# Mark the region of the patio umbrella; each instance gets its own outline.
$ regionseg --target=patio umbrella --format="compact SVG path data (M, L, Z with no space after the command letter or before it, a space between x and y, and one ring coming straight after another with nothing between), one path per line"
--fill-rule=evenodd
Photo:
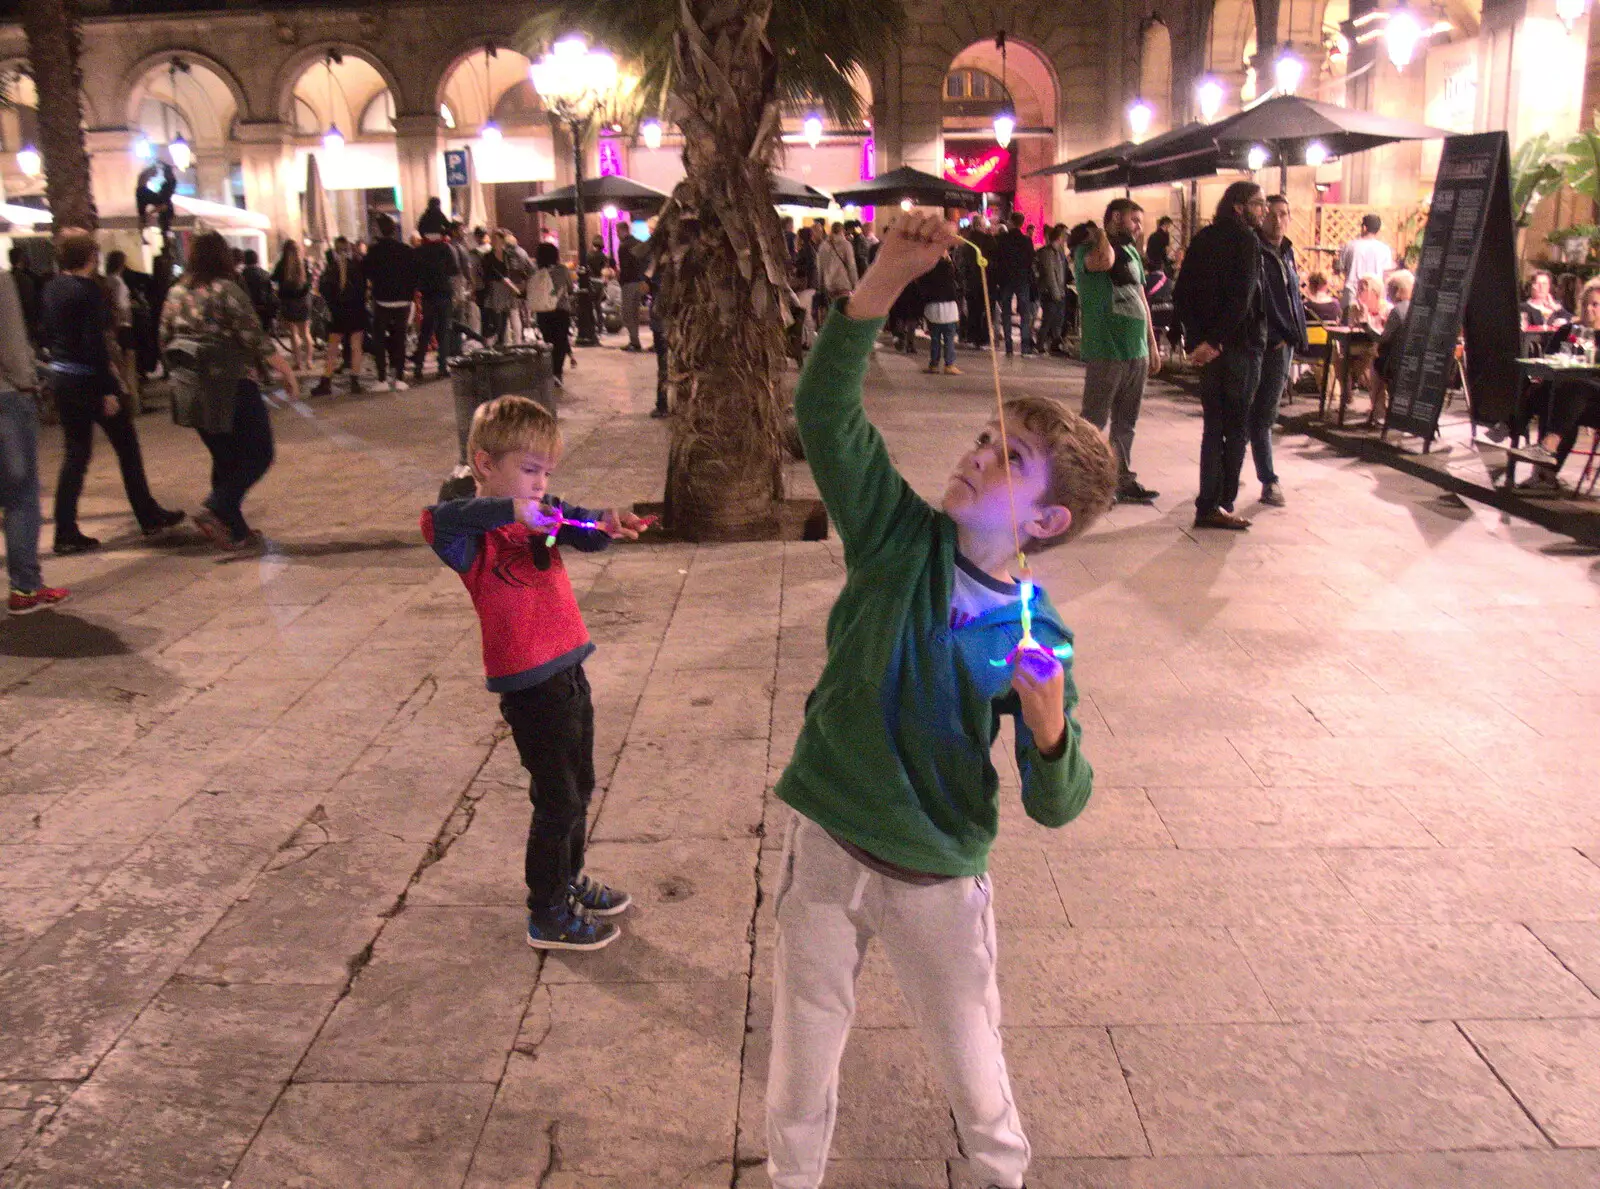
M890 205L908 199L917 205L974 209L980 205L980 194L968 188L907 166L835 191L833 199L841 205Z
M668 200L669 195L627 178L613 175L585 180L581 183L585 210L592 212L610 203L633 214L654 214ZM544 194L524 198L524 210L551 214L570 215L576 214L574 187L569 185Z
M307 156L307 178L303 201L303 217L304 237L312 243L315 248L325 248L332 243L329 220L329 201L321 181L317 158L314 153Z
M1074 191L1082 192L1178 180L1172 177L1156 176L1134 180L1135 162L1152 157L1162 158L1175 146L1187 145L1206 125L1194 122L1158 135L1143 142L1126 141L1025 175L1031 177L1068 174ZM1201 172L1187 176L1203 176L1215 172L1215 168L1206 169L1198 162Z
M1443 138L1447 132L1419 123L1293 96L1278 96L1210 125L1195 125L1162 143L1149 142L1130 158L1130 185L1140 185L1174 181L1212 174L1219 169L1247 169L1250 149L1259 145L1269 153L1268 164L1277 164L1283 172L1292 163L1304 163L1306 150L1313 143L1319 143L1330 159L1401 141Z
M827 208L833 202L829 195L799 180L774 173L771 177L771 189L774 205L782 205Z

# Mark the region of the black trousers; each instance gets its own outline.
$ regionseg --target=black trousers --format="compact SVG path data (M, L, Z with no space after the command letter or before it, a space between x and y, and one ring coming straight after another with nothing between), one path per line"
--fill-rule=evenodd
M107 418L103 408L104 383L96 377L54 376L50 382L62 428L64 450L54 503L55 537L57 541L69 540L81 534L77 522L78 503L92 454L94 425L102 427L116 454L128 500L142 529L153 525L161 511L149 488L129 401L120 397L117 415Z
M406 335L411 309L410 305L392 308L374 303L373 313L375 338L374 350L377 378L380 383L387 381L391 367L394 379L403 379L404 374Z
M565 364L572 352L570 335L571 315L568 310L558 309L553 311L535 313L536 324L541 335L552 347L552 375L559 380L562 376Z
M588 809L595 783L593 759L594 717L589 683L580 663L528 689L502 695L501 713L509 725L524 768L529 772L532 814L525 852L525 878L529 911L545 914L562 905L569 886L583 871Z
M198 431L212 458L212 490L203 503L227 528L236 541L245 537L251 532L242 514L242 502L249 489L264 476L274 460L274 444L269 416L258 386L253 380L245 379L240 382L235 404L233 428L229 433Z

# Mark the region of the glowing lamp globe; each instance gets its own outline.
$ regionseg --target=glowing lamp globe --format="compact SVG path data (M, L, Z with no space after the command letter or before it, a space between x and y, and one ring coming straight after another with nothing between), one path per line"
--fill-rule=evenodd
M503 132L495 121L491 120L484 124L480 131L480 140L486 145L497 145L503 140Z
M618 216L618 207L613 203L607 203L603 207L601 212L604 218L609 221L614 221Z
M345 139L336 124L331 124L321 140L325 151L331 154L335 154L343 150L345 146Z
M659 149L662 141L662 126L657 120L649 120L642 125L640 130L645 146L651 150Z
M818 147L823 135L823 123L819 116L811 115L806 118L803 124L803 132L806 142L813 148Z
M913 206L913 201L909 198L901 199L900 208L904 211L908 212L912 210Z
M1154 114L1152 107L1141 98L1135 100L1130 106L1127 113L1128 122L1134 141L1142 140L1149 130L1151 126Z
M1276 60L1274 66L1274 77L1278 91L1282 94L1291 95L1296 92L1304 76L1305 65L1302 59L1291 50L1285 50Z
M1213 76L1209 76L1200 82L1197 88L1197 99L1202 119L1209 122L1216 118L1222 107L1225 95L1222 83Z
M1248 167L1252 173L1264 169L1269 157L1267 149L1260 145L1254 145L1248 150L1247 161Z
M1002 148L1007 148L1012 139L1016 125L1015 117L1010 112L1002 112L994 118L993 127L996 143Z
M1307 145L1305 152L1305 162L1308 166L1319 167L1328 161L1329 154L1325 145L1318 141L1314 141Z
M23 174L30 178L38 177L42 170L42 158L38 151L30 144L26 144L16 153L16 160L18 167Z
M174 167L180 173L187 171L192 163L193 159L192 149L181 134L168 144L168 153Z
M1417 48L1424 36L1422 26L1414 14L1407 9L1398 9L1390 15L1384 34L1385 43L1389 58L1395 67L1403 70L1413 60Z
M1556 14L1570 33L1578 20L1582 17L1587 6L1587 0L1556 0L1555 7Z
M154 160L154 150L148 138L141 137L135 142L133 150L136 159L148 162Z

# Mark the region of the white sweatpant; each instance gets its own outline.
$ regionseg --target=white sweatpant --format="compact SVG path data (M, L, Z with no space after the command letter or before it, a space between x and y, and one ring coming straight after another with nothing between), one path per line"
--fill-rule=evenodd
M1021 1188L1031 1153L1012 1096L1001 1044L994 919L989 877L959 878L927 886L912 885L872 871L839 846L821 826L797 814L788 829L776 899L777 931L772 1048L767 1091L768 1170L773 1189L816 1189L822 1182L836 1120L840 1060L855 1011L855 983L870 938L882 941L929 1055L946 1089L965 1156L979 1184Z

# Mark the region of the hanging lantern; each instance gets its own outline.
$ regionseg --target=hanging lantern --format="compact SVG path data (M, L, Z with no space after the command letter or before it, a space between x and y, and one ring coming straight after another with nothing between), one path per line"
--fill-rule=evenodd
M16 160L19 170L26 176L30 178L37 178L42 171L42 157L32 144L26 144L16 153Z
M1587 0L1555 0L1555 10L1558 17L1563 23L1568 33L1572 32L1577 21L1583 17L1587 7Z
M1417 48L1424 38L1422 26L1410 9L1400 8L1391 13L1385 27L1384 38L1388 55L1393 65L1402 71L1413 59Z
M1136 98L1128 109L1127 116L1132 137L1136 142L1141 141L1148 132L1152 124L1154 113L1152 107L1141 98Z
M820 117L814 114L806 118L803 125L803 131L805 139L814 150L819 145L823 135L823 123Z
M338 154L345 146L345 139L336 124L331 124L321 140L325 151L331 154Z
M1274 77L1277 89L1281 94L1292 95L1296 92L1304 76L1305 66L1304 61L1290 48L1286 47L1274 62Z
M1202 119L1207 122L1214 120L1221 110L1225 96L1223 85L1216 77L1207 75L1197 86L1197 99Z
M503 139L503 132L495 121L491 120L484 124L480 131L480 141L487 146L498 145Z
M179 173L186 172L192 163L193 155L191 147L180 132L167 146L169 156L174 167Z
M1016 125L1015 117L1008 111L1003 111L994 118L993 127L996 143L1002 148L1007 148L1012 139Z
M659 149L662 141L662 127L658 120L651 120L645 121L640 130L645 146L651 150Z

